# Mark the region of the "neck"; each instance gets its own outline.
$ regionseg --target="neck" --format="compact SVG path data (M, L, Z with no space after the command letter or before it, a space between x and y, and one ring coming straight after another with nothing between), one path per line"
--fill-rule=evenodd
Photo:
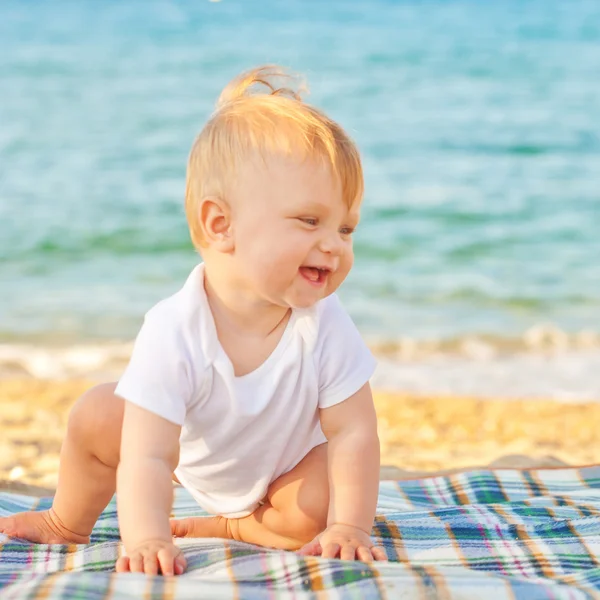
M288 319L291 313L291 308L279 306L255 299L250 291L246 289L241 285L237 285L234 277L224 269L210 268L205 262L205 274L204 285L209 305L218 331L235 329L239 333L254 337L266 338L280 328Z

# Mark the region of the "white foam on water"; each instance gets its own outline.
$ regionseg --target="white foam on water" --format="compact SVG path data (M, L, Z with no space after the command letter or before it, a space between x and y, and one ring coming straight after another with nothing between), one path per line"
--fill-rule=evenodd
M0 344L0 377L15 377L24 376L42 379L90 378L95 379L116 379L125 367L130 356L132 348L132 343L116 343L112 344L102 344L74 345L66 347L48 347L25 344Z
M479 354L479 358L441 354L422 361L412 361L380 357L376 372L371 382L373 388L420 394L460 395L487 398L500 398L553 399L567 402L600 401L600 351L595 350L547 354L522 353L499 356Z
M489 347L472 342L471 346L459 353L438 351L408 359L399 352L393 355L374 352L378 359L378 366L371 383L374 389L429 395L433 394L474 396L484 398L541 398L571 402L600 400L600 351L596 348L547 352L516 352L503 354L489 351ZM100 381L118 380L128 361L134 344L120 343L82 344L59 347L25 344L0 344L0 378L31 377L41 379L87 378Z

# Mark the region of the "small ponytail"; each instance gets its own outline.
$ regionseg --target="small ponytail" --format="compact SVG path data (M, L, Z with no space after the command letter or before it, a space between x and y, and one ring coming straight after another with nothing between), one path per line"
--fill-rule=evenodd
M302 95L308 92L305 82L296 74L276 65L265 65L245 72L233 79L224 89L218 99L216 106L218 110L226 105L244 98L260 95L283 96L302 102ZM259 91L260 86L263 90Z

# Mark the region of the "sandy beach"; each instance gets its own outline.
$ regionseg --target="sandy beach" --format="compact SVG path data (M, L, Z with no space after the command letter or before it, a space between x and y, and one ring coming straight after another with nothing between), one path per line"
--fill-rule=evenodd
M496 400L453 397L424 397L375 391L375 401L379 419L383 477L405 477L446 470L487 465L498 467L556 466L563 464L580 465L600 462L600 445L598 439L600 428L600 403L565 404L553 401L533 400ZM29 379L0 379L0 480L2 487L27 490L26 485L40 486L51 492L56 486L61 442L65 431L69 410L80 394L94 383L84 380L48 381Z

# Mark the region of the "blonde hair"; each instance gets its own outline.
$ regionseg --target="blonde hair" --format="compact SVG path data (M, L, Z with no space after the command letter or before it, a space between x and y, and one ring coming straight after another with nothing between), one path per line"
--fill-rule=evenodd
M344 201L349 207L362 200L364 186L361 162L357 147L340 125L315 108L304 102L300 94L306 89L297 83L298 77L276 66L263 66L242 74L228 84L219 97L215 111L193 143L187 166L185 207L192 240L196 248L204 246L198 220L198 206L202 199L208 196L226 197L227 182L232 180L240 163L258 152L261 156L282 155L324 161L339 181ZM281 81L288 83L285 87L277 84Z

